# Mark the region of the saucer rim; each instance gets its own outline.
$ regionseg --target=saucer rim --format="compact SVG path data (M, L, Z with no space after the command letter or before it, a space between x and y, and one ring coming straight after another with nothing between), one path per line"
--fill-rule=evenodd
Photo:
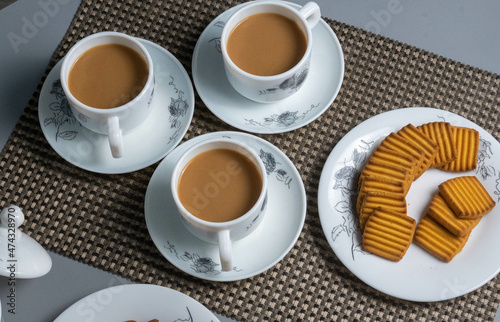
M191 63L191 69L194 85L199 96L205 105L214 115L227 124L243 131L256 134L276 134L289 132L305 126L311 123L320 117L332 104L337 97L342 86L345 75L345 57L339 40L332 28L327 24L325 20L321 18L318 23L322 25L334 41L336 46L335 47L339 55L339 60L341 63L339 67L339 81L327 103L310 119L282 129L277 129L269 130L264 128L262 129L257 129L238 124L227 119L222 113L218 112L214 108L209 106L206 102L206 95L197 89L200 87L199 81L199 77L196 77L197 73L197 62L201 44L200 42L204 35L204 34L208 33L208 28L223 15L231 12L249 4L250 3L242 3L226 10L213 19L205 28L199 37L194 48ZM271 106L274 104L279 104L280 101L272 103L261 103L253 101L241 96L241 100L247 100L254 103L255 106L266 105ZM287 1L283 1L281 2L295 9L300 9L302 5ZM290 97L288 98L292 98L296 95L300 95L300 88L299 91ZM307 78L305 82L309 81Z
M148 46L154 47L164 54L166 58L174 64L178 66L181 75L185 82L189 91L187 100L192 102L189 107L186 115L187 119L186 125L184 130L179 132L178 138L174 144L156 157L138 162L132 162L128 165L122 166L115 170L110 163L106 169L100 169L103 167L86 166L70 160L65 153L62 153L61 149L56 146L42 123L42 110L47 108L41 107L42 103L40 99L37 106L39 122L43 133L46 140L54 151L62 158L69 163L81 169L95 173L104 174L122 174L129 173L141 170L154 164L161 160L180 144L184 136L187 132L189 128L193 118L195 106L195 89L187 71L177 58L165 48L149 40L137 37L134 38L138 40L148 49ZM45 79L40 92L40 96L47 91L46 86L48 86L47 79L61 67L63 58L61 58L48 73ZM160 90L160 84L156 84L154 89ZM124 136L133 133L133 132L124 134Z
M160 175L159 173L168 161L169 155L160 163L151 177L150 182L147 188L144 200L144 215L149 234L156 248L168 262L181 271L194 277L204 280L219 282L230 282L242 280L253 277L262 273L273 267L283 259L292 249L296 244L303 230L307 213L307 196L302 178L292 161L278 148L267 140L260 138L249 133L234 131L218 131L200 135L191 139L176 147L176 149L184 145L188 149L193 145L204 139L210 139L216 137L230 136L236 140L241 139L237 136L246 137L267 146L271 148L273 152L280 156L282 161L288 163L295 179L299 182L299 189L301 200L301 210L296 212L298 215L297 220L301 222L296 228L295 232L291 241L282 252L262 268L258 269L242 274L224 277L224 273L217 275L205 275L187 270L185 266L174 260L167 252L163 250L163 245L159 244L158 237L152 236L150 228L152 215L147 204L152 203L151 198L152 191L151 184L154 177ZM201 240L197 241L201 246L207 243ZM232 249L236 249L239 247L236 243ZM187 228L183 228L187 233Z
M117 296L117 302L122 306L118 307L112 303L101 311L96 313L96 317L102 319L103 315L110 315L118 311L124 315L130 313L130 316L141 314L146 315L145 310L150 317L151 312L147 310L155 306L150 303L155 302L161 302L161 298L165 298L169 300L165 308L156 306L156 310L164 312L174 305L180 305L189 307L194 316L198 318L209 318L213 321L220 321L218 317L202 303L190 296L178 290L165 286L141 283L143 284L124 284L106 287L86 295L75 301L71 304L55 318L54 322L61 322L74 321L76 316L81 317L79 310L83 302L85 304L94 299L99 299L100 295L108 294L110 293ZM121 307L128 302L135 302L140 309L138 309L133 306ZM178 317L171 317L173 309L167 314L169 319ZM76 320L78 322L89 320L83 318ZM162 314L161 317L166 317Z

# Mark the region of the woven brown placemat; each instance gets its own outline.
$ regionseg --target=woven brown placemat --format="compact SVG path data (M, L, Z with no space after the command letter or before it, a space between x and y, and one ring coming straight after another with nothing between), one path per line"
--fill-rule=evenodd
M492 320L500 302L500 277L496 277L476 291L452 300L432 303L417 303L396 299L376 291L362 282L343 266L329 246L320 225L317 203L318 184L322 168L333 147L348 131L361 122L384 111L411 106L429 106L451 111L472 120L499 139L499 76L436 55L338 22L326 19L340 40L345 56L345 77L341 91L331 107L318 119L305 127L288 133L261 136L281 149L295 164L302 176L306 188L308 205L305 226L296 245L279 264L258 276L237 282L223 283L209 282L192 277L176 269L159 253L148 234L143 213L144 197L148 183L157 165L125 175L104 175L87 172L66 162L52 150L42 134L37 113L38 98L43 81L39 85L2 152L0 162L0 206L19 204L26 216L25 231L50 250L137 282L158 284L178 290L196 299L212 310L240 321L255 320L362 320L369 318L376 320ZM113 30L150 40L164 47L177 57L187 70L191 71L191 57L197 40L203 30L219 14L240 2L236 1L151 1L88 1L84 0L49 65L46 75L76 41L95 32ZM184 140L209 132L234 129L216 118L197 96L193 121Z

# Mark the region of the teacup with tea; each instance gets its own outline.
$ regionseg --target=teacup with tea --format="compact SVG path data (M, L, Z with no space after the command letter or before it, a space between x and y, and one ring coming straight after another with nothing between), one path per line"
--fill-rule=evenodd
M123 145L122 134L133 129L143 122L151 112L150 104L154 93L154 77L153 62L146 48L136 39L128 35L116 32L100 32L82 39L73 46L63 60L60 74L61 84L71 109L82 125L92 131L102 134L108 135L111 150L113 157L118 158L123 155Z
M267 179L265 167L258 155L248 146L230 139L210 139L198 143L185 152L179 159L174 168L171 183L172 195L186 228L195 236L205 241L218 244L222 269L224 271L232 270L232 242L244 238L254 231L263 219L267 204Z
M226 75L233 88L242 95L257 102L274 102L288 97L297 92L304 82L308 74L312 49L312 30L321 18L319 6L315 2L310 2L303 6L300 10L296 10L285 3L277 1L256 1L250 4L245 5L234 13L225 24L221 37L221 48Z

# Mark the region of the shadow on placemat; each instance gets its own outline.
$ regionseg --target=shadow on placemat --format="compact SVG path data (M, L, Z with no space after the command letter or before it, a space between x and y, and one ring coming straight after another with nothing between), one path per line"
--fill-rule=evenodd
M253 278L231 283L213 283L191 277L172 266L157 250L148 234L143 214L144 194L156 165L126 175L102 175L84 171L66 162L53 151L42 134L37 114L37 101L43 81L39 85L3 151L0 162L0 188L2 207L14 203L22 207L26 215L25 231L40 242L45 248L137 282L158 284L176 289L196 299L212 310L238 320L333 320L337 319L420 320L471 319L492 320L500 301L500 281L498 276L479 289L456 299L434 303L416 303L395 299L370 288L349 272L336 257L327 242L320 225L317 203L318 185L322 168L333 147L353 127L372 116L388 110L412 106L429 106L451 111L468 118L499 138L500 76L485 72L392 40L335 21L327 20L341 42L345 57L345 78L340 93L330 108L317 120L302 128L288 133L261 136L281 149L296 165L305 183L308 205L305 225L297 244L285 258L273 268ZM113 30L150 40L164 47L177 57L187 70L191 71L191 57L197 40L204 28L218 15L239 1L151 1L139 3L134 1L118 2L83 1L67 33L55 53L47 72L59 61L76 41L95 32ZM208 132L234 129L216 118L196 96L196 107L192 124L183 141Z

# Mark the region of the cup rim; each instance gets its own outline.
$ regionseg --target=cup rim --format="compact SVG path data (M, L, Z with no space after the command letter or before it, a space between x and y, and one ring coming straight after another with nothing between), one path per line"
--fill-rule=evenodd
M172 171L171 184L171 190L174 201L178 207L182 209L184 213L180 213L181 216L186 216L191 220L199 224L213 228L226 228L237 224L245 220L255 212L255 211L261 204L267 196L267 188L268 184L266 168L261 159L254 150L245 144L228 138L215 138L211 139L207 139L197 143L184 152L177 161ZM212 143L216 143L221 142L230 143L242 147L252 155L258 163L258 167L262 175L262 188L258 198L252 207L244 214L239 217L229 221L221 222L213 222L201 219L188 211L180 201L177 192L177 186L176 173L183 170L180 167L181 161L194 150L206 144Z
M264 0L262 1L256 1L252 3L244 5L233 13L224 25L221 36L221 51L225 62L229 64L231 68L235 70L246 77L261 81L263 80L267 81L278 80L296 73L300 66L302 66L309 56L312 49L312 32L306 20L299 12L287 4L274 1L268 1ZM231 31L228 27L230 22L235 19L236 15L240 12L256 6L260 6L263 5L270 5L283 8L295 14L302 22L306 29L307 43L306 50L299 62L285 72L276 75L264 76L252 74L245 71L239 67L232 61L227 52L226 43L228 38Z
M106 31L102 32L98 32L83 38L73 45L63 59L60 72L60 79L63 90L68 100L69 100L79 108L96 114L105 115L117 113L121 112L129 108L130 105L134 104L138 101L141 100L151 86L153 86L154 79L153 62L151 57L144 45L142 45L138 39L123 33L111 31ZM104 36L111 36L119 38L123 38L135 44L142 50L149 69L147 81L139 94L130 101L122 105L111 108L98 108L87 105L75 98L69 89L67 80L64 76L67 69L71 69L74 60L70 62L67 58L83 44L96 38L102 37ZM111 45L113 42L109 42Z

